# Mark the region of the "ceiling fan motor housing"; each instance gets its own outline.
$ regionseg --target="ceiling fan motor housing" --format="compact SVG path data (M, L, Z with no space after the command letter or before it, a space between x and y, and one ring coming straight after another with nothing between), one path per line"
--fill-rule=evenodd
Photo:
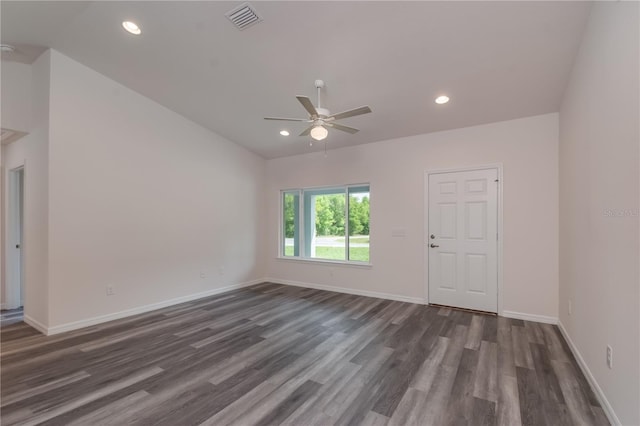
M317 112L319 117L325 118L331 115L329 110L325 108L317 107L316 106L316 110Z

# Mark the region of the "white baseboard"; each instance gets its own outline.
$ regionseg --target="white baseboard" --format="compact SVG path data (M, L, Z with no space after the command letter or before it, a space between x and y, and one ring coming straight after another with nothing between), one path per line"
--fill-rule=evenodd
M581 354L569 335L562 323L558 321L558 327L562 335L569 346L577 362L599 401L610 423L614 426L620 426L621 422L615 413L612 407L589 368Z
M25 314L23 317L24 322L40 332L46 335L48 335L48 327L44 325L38 321L32 318Z
M517 319L535 322L551 324L555 325L558 324L558 318L554 317L534 314L523 313L512 311L503 311L501 316L508 318Z
M397 301L418 304L425 304L425 300L423 298L411 297L371 291L353 289L349 288L324 285L320 284L279 279L275 278L267 278L263 281L279 284L322 290L364 296Z
M378 292L341 287L305 282L286 280L275 278L265 278L264 281L279 284L323 290L356 295L371 297L418 304L427 304L424 298L411 297ZM554 324L558 324L558 318L549 316L523 313L512 311L503 311L501 315L505 317L543 323Z
M47 335L52 335L74 330L131 316L199 299L223 293L264 282L266 280L259 279L239 284L235 284L198 293L180 297L152 304L137 307L105 315L89 318L82 320L63 324L47 328L38 323L39 327L35 326L33 327ZM24 318L26 323L32 324Z

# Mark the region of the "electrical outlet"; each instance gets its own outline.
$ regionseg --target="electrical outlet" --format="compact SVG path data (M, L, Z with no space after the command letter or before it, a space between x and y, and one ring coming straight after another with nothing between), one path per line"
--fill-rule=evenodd
M115 294L114 288L111 286L107 286L106 289L106 294L107 296L111 296Z
M612 347L609 345L607 345L606 350L606 362L609 369L612 369L612 363L613 365L612 358Z
M200 272L200 277L201 279L205 279L206 277L206 276L205 272Z
M568 315L571 316L572 314L572 302L570 299L568 302Z

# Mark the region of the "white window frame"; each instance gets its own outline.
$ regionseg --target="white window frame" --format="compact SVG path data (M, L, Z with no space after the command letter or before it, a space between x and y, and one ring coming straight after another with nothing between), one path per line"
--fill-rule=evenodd
M278 259L282 260L298 262L321 263L336 264L363 267L372 267L371 226L372 221L371 208L371 198L369 194L370 209L369 214L369 235L370 241L368 262L353 260L349 260L349 197L350 189L357 188L367 187L371 195L371 183L361 183L359 184L336 185L317 187L296 188L284 189L279 191L279 216ZM343 190L345 195L345 260L326 259L309 257L306 252L307 240L306 242L305 215L305 192L309 193L327 191L336 190L336 194ZM284 195L287 193L297 193L298 197L298 236L299 254L296 256L285 256L284 209Z

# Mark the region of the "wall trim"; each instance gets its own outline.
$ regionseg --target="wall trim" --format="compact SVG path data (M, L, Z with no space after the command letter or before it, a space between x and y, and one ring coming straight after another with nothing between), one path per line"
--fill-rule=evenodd
M52 335L83 328L143 313L211 296L262 283L266 280L260 279L254 280L238 284L234 284L223 287L213 289L203 292L187 295L155 303L141 306L113 313L85 319L78 321L66 323L51 327L45 327L38 323L37 326L29 322L25 315L25 322L47 335Z
M378 292L341 287L297 281L279 279L277 278L265 278L263 281L278 284L289 285L299 287L309 288L370 297L410 303L427 305L428 303L425 299L417 297L411 297ZM555 325L558 324L558 318L554 317L534 314L523 313L512 311L504 311L498 315L508 318L519 319L528 321L551 324Z
M551 324L555 325L558 324L558 318L556 317L525 313L505 310L501 312L501 316L508 318L517 319L535 322Z
M603 391L599 385L581 354L569 335L561 321L558 321L557 325L561 333L568 345L571 351L576 359L579 366L585 376L602 407L610 423L615 426L619 426L622 424L613 409L613 408L607 399Z
M38 321L29 316L25 314L24 313L23 320L24 322L40 332L46 335L48 335L48 327L44 325Z
M298 281L286 280L275 278L265 278L264 281L278 284L322 290L363 296L409 303L420 304L425 304L425 299L418 297L411 297L379 292L363 290L359 290L350 288L325 285Z

